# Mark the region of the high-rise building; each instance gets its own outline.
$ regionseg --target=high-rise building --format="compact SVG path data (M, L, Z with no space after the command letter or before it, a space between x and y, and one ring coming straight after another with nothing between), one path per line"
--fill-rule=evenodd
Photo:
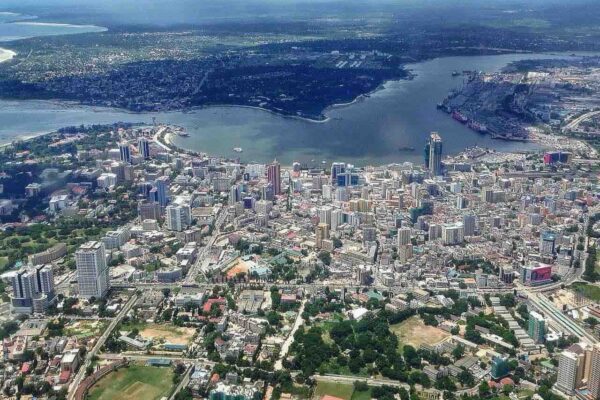
M406 245L411 243L411 236L412 232L411 228L406 227L402 227L398 229L398 236L397 245L399 246Z
M130 163L131 161L131 157L129 145L128 143L120 143L119 145L120 159L122 162Z
M433 176L441 175L442 171L441 165L442 153L442 140L440 136L437 132L432 132L429 139L428 144L425 148L428 148L428 158L426 156L427 166Z
M345 172L346 167L346 163L334 162L331 166L331 183L332 185L336 185L338 181L338 175L340 175Z
M319 218L319 222L327 224L329 228L330 227L332 226L332 207L324 207L320 209L319 208L318 214Z
M79 296L88 299L92 297L99 298L104 297L110 287L109 270L106 260L105 246L102 242L94 241L89 241L79 247L75 254L79 292Z
M446 224L442 225L442 240L445 245L454 245L463 243L464 239L464 228L462 223L458 223L454 224Z
M165 208L166 214L166 222L168 230L176 231L180 232L187 228L191 223L191 209L189 205L170 205Z
M140 155L143 159L148 159L150 156L150 149L148 140L144 137L140 137L138 140L138 151Z
M570 351L563 351L560 355L558 359L559 364L556 385L556 389L568 395L573 394L577 384L577 380L578 364L580 360L578 355Z
M169 196L169 188L168 177L163 176L155 179L156 196L156 200L161 207L165 207L168 203L169 199L168 194Z
M543 316L535 311L531 310L529 314L528 329L528 333L531 338L537 343L543 343L545 338L546 329L545 328L545 321Z
M506 357L495 356L492 360L491 365L491 375L493 379L499 379L503 377L508 375L510 371L510 367L508 363L508 358Z
M237 185L233 185L232 187L231 185L230 192L228 202L229 205L234 205L239 201L241 196L240 195L239 190Z
M464 215L463 217L464 235L467 236L471 236L475 235L476 227L476 220L477 222L475 215L474 215L468 214L470 215Z
M588 384L588 388L592 399L600 399L600 344L596 343L593 346L590 352L588 352L588 356L592 358L589 360Z
M267 179L269 183L271 183L275 195L281 194L281 171L280 164L275 159L274 162L268 165L267 170Z
M11 297L11 312L21 314L41 313L45 312L49 304L53 302L55 298L54 293L54 285L52 265L38 265L34 267L24 268L15 273L12 277L12 285L13 293Z
M327 224L325 223L319 223L316 228L316 247L320 249L321 248L323 247L323 242L324 240L329 238L329 229Z
M553 254L555 250L555 246L556 236L554 232L549 231L545 231L541 233L540 238L539 250L542 255L546 255L548 256Z

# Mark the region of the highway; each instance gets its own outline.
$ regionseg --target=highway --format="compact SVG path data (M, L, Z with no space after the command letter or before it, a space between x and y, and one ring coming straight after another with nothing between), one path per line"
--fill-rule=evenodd
M595 116L600 114L600 111L593 111L582 115L576 118L567 124L562 130L564 132L576 129L580 123Z
M114 319L112 321L104 332L100 337L93 348L86 355L85 362L80 367L69 388L68 400L72 400L74 398L77 387L85 377L85 369L91 364L91 360L98 352L104 344L108 337L137 301L137 294L134 293Z

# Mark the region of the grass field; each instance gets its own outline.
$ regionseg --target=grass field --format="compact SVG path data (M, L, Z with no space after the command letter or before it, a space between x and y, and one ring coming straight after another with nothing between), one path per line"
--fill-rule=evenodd
M579 283L575 283L570 287L574 290L581 293L585 297L591 300L596 302L600 302L600 287L592 284Z
M174 373L171 368L162 367L153 367L133 364L128 367L122 368L115 372L111 373L93 386L88 393L87 400L155 400L169 395L172 389L172 378Z
M353 398L354 388L353 384L349 384L334 382L318 381L317 385L314 392L313 398L318 399L325 395L329 395L344 399L345 400L350 400Z
M433 345L438 343L450 335L450 334L436 327L425 325L419 316L414 316L398 324L391 325L390 330L398 336L400 349L405 345L410 345L418 349L423 344Z
M371 400L371 389L370 389L366 391L357 391L355 390L351 398L351 400Z

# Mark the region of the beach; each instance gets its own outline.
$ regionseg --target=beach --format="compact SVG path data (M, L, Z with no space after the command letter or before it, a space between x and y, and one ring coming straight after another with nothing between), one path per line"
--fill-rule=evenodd
M12 59L16 54L14 51L6 49L0 48L0 63Z

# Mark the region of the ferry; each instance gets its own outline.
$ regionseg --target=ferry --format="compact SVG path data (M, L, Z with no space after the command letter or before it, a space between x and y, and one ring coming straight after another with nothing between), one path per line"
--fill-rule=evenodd
M239 153L243 152L243 149L240 147L234 147L233 150L234 152Z

